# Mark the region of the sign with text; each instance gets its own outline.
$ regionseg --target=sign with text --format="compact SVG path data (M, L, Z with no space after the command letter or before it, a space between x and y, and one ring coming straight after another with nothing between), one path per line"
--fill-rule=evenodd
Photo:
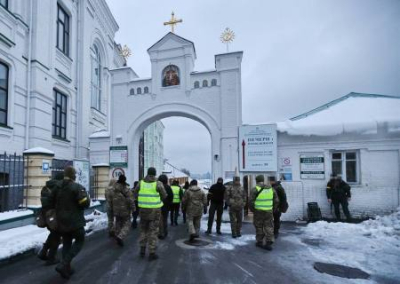
M239 156L240 172L266 172L270 171L273 172L277 171L277 131L276 124L267 124L263 125L251 125L239 127Z
M292 162L290 157L283 157L279 159L280 163L279 164L279 168L280 180L291 181L293 180L292 167Z
M308 154L301 154L300 157L300 175L301 179L324 179L325 177L324 164L324 154L322 153L312 153Z
M90 170L89 163L88 161L74 160L73 163L73 167L75 168L76 172L76 182L82 185L88 192L90 189Z
M128 165L128 147L126 146L111 146L110 149L110 167L127 167Z

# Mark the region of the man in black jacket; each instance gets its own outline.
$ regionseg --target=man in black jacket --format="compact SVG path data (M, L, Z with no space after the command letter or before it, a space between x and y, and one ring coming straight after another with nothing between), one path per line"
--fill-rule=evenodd
M64 179L60 187L53 191L52 198L55 202L55 206L57 219L57 229L60 233L63 239L62 262L56 267L56 271L64 278L69 279L73 272L71 265L72 260L81 250L83 246L85 238L85 231L84 227L86 223L84 215L84 209L89 207L90 203L90 200L84 187L81 185L75 182L76 176L76 170L72 167L67 167L64 171Z
M268 179L271 185L275 190L278 196L279 200L279 205L275 211L273 212L274 222L274 235L275 239L278 238L281 221L280 220L281 214L286 212L288 208L288 206L287 197L284 189L281 184L281 181L276 181L276 180L275 176L269 176Z
M167 237L168 233L168 215L172 204L173 198L173 193L171 188L168 184L168 177L163 174L159 176L158 181L162 182L165 190L167 194L167 198L164 201L163 207L161 209L161 215L159 227L159 231L158 238L160 239L164 239Z
M340 211L340 205L341 205L344 213L348 222L351 222L351 217L350 213L348 209L348 202L351 198L351 191L350 193L351 187L344 181L343 181L340 175L332 175L331 179L327 185L326 191L328 202L334 204L335 215L337 220L339 221L341 220Z
M47 265L52 265L58 263L56 256L59 244L60 244L60 235L57 231L53 230L47 225L47 229L51 232L50 233L40 252L38 256L41 260L45 260ZM51 198L52 193L56 188L60 186L64 176L63 173L58 173L54 179L47 181L45 186L41 191L41 198L42 210L41 214L45 216L48 211L54 209L55 205Z
M221 234L220 227L221 229L222 216L223 212L224 200L224 196L226 188L225 187L223 183L223 178L219 177L216 184L212 185L210 189L209 188L208 199L211 202L209 211L208 228L206 232L207 234L211 234L214 218L215 212L217 212L217 216L216 221L217 225L216 230L219 235Z

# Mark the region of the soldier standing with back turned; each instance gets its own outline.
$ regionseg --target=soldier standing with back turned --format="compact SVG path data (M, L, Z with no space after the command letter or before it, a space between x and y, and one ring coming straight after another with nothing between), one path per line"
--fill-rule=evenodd
M162 200L166 200L167 194L161 182L156 179L156 168L150 167L147 172L147 176L142 180L139 183L135 190L135 196L138 196L138 201L140 220L140 256L145 257L147 243L149 248L149 259L150 261L158 259L156 251L158 240L159 225L161 214L161 208L163 204Z
M225 192L225 198L226 202L229 207L229 213L231 225L232 238L241 237L242 220L243 216L243 210L246 198L246 195L243 188L240 183L240 177L235 176L233 180L233 185L228 187Z
M256 178L256 186L251 190L250 199L250 209L254 214L254 224L256 231L256 246L268 250L272 250L272 245L274 241L274 228L273 213L277 208L279 204L279 200L277 195L275 191L268 182L264 184L264 176L259 174Z

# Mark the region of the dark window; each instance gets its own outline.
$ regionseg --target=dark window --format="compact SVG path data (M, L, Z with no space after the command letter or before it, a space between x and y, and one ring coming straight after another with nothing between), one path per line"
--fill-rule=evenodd
M56 90L54 90L54 97L53 114L52 133L53 137L64 139L66 139L66 135L67 107L67 96L61 93Z
M211 84L211 86L217 86L217 80L216 79L212 79Z
M135 91L132 87L132 89L130 89L130 95L135 95Z
M195 81L194 83L194 87L195 89L200 87L200 85L199 81Z
M142 94L142 89L141 88L137 88L137 94Z
M203 80L202 85L202 87L208 87L208 81L207 80Z
M57 48L61 50L62 52L68 56L69 56L69 33L70 29L69 22L69 16L65 11L60 5L58 5L57 18Z
M6 9L8 9L8 0L0 0L0 5L4 7Z
M148 87L144 87L144 92L145 94L149 93L149 88Z
M8 105L8 84L9 70L8 66L3 63L0 62L0 125L4 125L5 126L7 125Z
M94 45L92 50L91 48L92 69L91 84L92 88L91 101L91 107L92 107L100 111L101 109L101 104L102 78L101 73L102 69L100 53L96 45Z
M344 180L350 183L359 183L358 170L358 164L357 153L359 153L355 151L349 152L336 152L332 153L332 173L337 175L341 175Z

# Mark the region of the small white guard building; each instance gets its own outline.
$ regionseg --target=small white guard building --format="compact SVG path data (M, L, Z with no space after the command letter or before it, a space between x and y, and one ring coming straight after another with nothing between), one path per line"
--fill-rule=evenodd
M325 217L333 217L330 206L326 197L326 185L330 178L331 173L342 174L344 180L348 182L351 186L352 197L348 207L353 216L370 216L389 212L395 210L400 204L400 157L400 97L354 93L351 93L343 97L304 114L278 124L278 176L286 180L282 183L287 192L290 207L288 213L283 215L283 220L294 220L305 217L307 213L307 202L318 202Z

